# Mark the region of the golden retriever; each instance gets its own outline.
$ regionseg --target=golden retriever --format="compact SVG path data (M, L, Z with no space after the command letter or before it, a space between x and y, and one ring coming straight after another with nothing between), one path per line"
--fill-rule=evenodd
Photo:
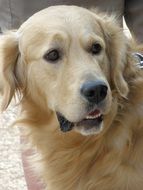
M122 29L118 25L114 17L90 11L81 7L71 6L53 6L39 12L34 15L30 18L16 31L8 32L0 37L0 62L2 70L3 92L3 102L2 106L3 110L7 108L13 96L17 93L21 95L20 103L22 107L21 120L18 122L23 124L28 132L33 147L35 147L39 156L39 160L36 165L40 176L45 180L47 190L141 190L143 187L143 71L137 66L137 62L133 55L133 53L139 50L136 44L128 40L125 36Z

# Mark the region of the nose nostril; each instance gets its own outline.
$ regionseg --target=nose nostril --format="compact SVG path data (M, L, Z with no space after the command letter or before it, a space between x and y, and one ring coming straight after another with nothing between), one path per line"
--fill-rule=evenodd
M87 89L86 96L91 97L93 97L95 94L95 90L92 89L88 91Z
M101 100L103 97L103 100L106 96L107 94L107 86L102 85L104 86L101 87L100 94Z

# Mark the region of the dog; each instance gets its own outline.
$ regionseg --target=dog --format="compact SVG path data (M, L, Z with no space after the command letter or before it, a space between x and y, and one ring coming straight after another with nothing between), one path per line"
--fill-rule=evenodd
M35 14L31 17L16 31L11 31L4 34L0 37L0 59L3 87L3 98L2 109L5 110L13 97L19 95L19 103L21 107L21 118L17 123L24 125L27 134L32 146L36 148L37 154L39 159L36 165L38 173L44 181L48 190L141 190L143 185L143 71L138 65L134 53L142 51L142 47L137 45L133 40L130 40L124 35L123 30L118 24L115 17L80 7L63 5L50 7Z

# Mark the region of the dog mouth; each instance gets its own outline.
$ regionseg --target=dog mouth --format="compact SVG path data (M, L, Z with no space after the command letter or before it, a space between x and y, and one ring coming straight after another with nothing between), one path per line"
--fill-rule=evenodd
M97 131L101 128L103 120L103 115L100 110L96 109L88 113L85 117L86 118L84 118L78 122L71 122L64 117L63 115L58 112L57 113L56 112L57 116L60 126L60 128L62 132L66 132L70 131L75 127L77 130L83 128L85 132L86 131L93 131L93 130Z

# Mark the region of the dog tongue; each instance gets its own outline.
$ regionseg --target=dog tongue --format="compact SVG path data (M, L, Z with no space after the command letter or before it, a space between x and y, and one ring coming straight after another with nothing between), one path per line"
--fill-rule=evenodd
M88 114L88 116L95 116L100 114L100 111L96 109L96 110L93 111Z

